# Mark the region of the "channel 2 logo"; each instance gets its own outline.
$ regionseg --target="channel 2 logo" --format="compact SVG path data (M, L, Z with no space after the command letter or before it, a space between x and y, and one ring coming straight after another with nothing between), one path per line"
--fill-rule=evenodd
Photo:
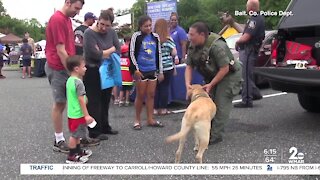
M304 153L300 152L297 151L299 150L295 147L291 147L289 150L289 152L291 155L289 158L288 162L294 164L300 164L304 163Z

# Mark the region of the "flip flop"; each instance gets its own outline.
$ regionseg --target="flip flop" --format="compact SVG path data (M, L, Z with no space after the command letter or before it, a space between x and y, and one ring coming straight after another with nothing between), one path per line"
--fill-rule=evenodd
M153 127L157 127L161 128L165 126L161 123L162 122L157 121L153 124L149 124L146 126Z
M158 113L158 115L168 115L174 113L171 111L167 110L164 112Z
M159 111L155 110L153 111L153 115L159 115Z
M133 128L135 130L141 130L142 129L140 124L138 123L134 125Z

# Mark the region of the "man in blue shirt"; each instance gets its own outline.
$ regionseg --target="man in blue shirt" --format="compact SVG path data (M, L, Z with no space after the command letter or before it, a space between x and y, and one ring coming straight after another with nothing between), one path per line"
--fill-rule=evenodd
M180 63L184 63L185 61L186 50L186 46L188 38L187 34L183 28L178 25L178 17L177 13L173 12L170 17L170 34L175 43L177 51L177 53Z
M33 52L33 51L32 47L28 44L28 39L24 38L23 40L23 44L20 49L22 57L23 67L23 74L22 78L24 79L26 74L26 68L28 71L28 77L31 78L31 56Z

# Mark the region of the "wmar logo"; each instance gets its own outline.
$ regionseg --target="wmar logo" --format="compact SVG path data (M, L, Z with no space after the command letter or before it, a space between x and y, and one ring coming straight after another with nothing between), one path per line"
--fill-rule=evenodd
M304 163L304 153L300 152L297 151L299 150L295 147L291 147L289 150L289 152L291 155L289 158L288 162L291 163L301 164Z

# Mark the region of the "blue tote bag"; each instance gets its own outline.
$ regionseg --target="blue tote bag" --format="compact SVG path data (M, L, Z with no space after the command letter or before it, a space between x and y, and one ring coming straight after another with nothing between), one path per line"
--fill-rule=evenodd
M121 68L120 63L120 58L118 54L114 53L112 53L110 57L110 58L103 60L103 62L99 69L101 85L101 90L106 89L115 86L121 86L122 84Z

